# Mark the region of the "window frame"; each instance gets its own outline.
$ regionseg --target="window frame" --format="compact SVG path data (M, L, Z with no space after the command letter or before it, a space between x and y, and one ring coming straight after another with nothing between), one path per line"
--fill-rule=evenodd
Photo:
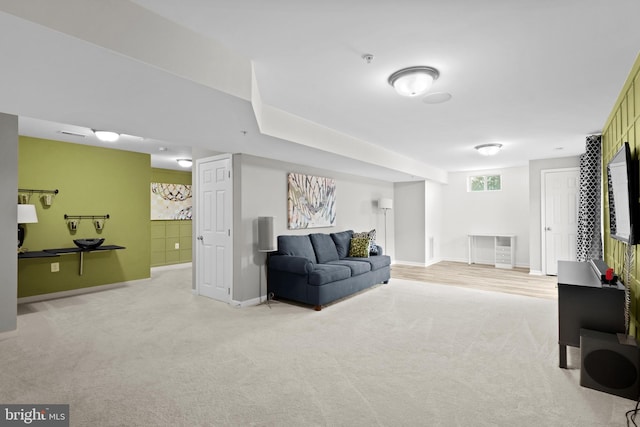
M503 185L502 174L498 173L494 174L487 174L469 175L467 178L467 192L476 193L495 192L502 191ZM499 177L499 189L489 189L488 187L489 179L495 177ZM473 180L478 178L482 178L483 185L481 190L474 190L472 184Z

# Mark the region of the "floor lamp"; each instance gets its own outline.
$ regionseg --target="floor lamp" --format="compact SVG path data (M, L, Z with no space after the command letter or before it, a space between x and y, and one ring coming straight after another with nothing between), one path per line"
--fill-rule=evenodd
M385 246L387 251L389 251L387 239L387 211L392 209L393 207L393 200L388 198L382 198L378 200L378 208L384 210L385 224L385 230L384 234L385 238Z
M269 253L276 251L275 237L273 224L274 222L274 217L270 216L264 216L262 217L258 217L258 251L266 253L265 266L265 275L267 283L267 295L266 302L270 308L270 304L268 292L268 269ZM261 288L260 293L261 295Z

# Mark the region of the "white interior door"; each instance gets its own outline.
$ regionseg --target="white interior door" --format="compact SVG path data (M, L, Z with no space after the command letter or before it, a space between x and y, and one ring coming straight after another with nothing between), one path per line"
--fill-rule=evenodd
M542 205L543 209L542 216L542 223L543 273L549 275L557 275L557 261L562 260L576 261L578 204L579 194L579 168L574 168L567 169L542 171L543 196Z
M196 272L196 286L199 294L207 297L226 302L231 301L232 281L232 240L231 236L232 214L232 187L231 156L217 156L196 161L197 191L196 242L195 246Z

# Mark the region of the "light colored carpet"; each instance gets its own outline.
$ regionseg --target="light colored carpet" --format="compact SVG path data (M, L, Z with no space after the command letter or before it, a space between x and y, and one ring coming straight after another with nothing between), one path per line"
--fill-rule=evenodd
M557 301L422 283L398 279L318 311L286 303L238 309L192 294L190 269L154 272L152 280L97 293L19 306L19 334L0 340L0 403L70 403L72 426L579 426L625 426L625 413L635 402L579 386L579 352L575 349L569 352L570 370L558 369L557 326Z

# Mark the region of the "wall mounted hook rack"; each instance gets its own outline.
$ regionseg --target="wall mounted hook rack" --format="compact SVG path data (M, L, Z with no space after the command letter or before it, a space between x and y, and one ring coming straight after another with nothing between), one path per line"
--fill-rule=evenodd
M44 194L58 194L59 190L58 189L52 190L29 189L18 189L19 194L20 193L27 193L31 194L35 193Z
M103 215L69 215L65 214L63 219L107 219L111 218L109 214Z

